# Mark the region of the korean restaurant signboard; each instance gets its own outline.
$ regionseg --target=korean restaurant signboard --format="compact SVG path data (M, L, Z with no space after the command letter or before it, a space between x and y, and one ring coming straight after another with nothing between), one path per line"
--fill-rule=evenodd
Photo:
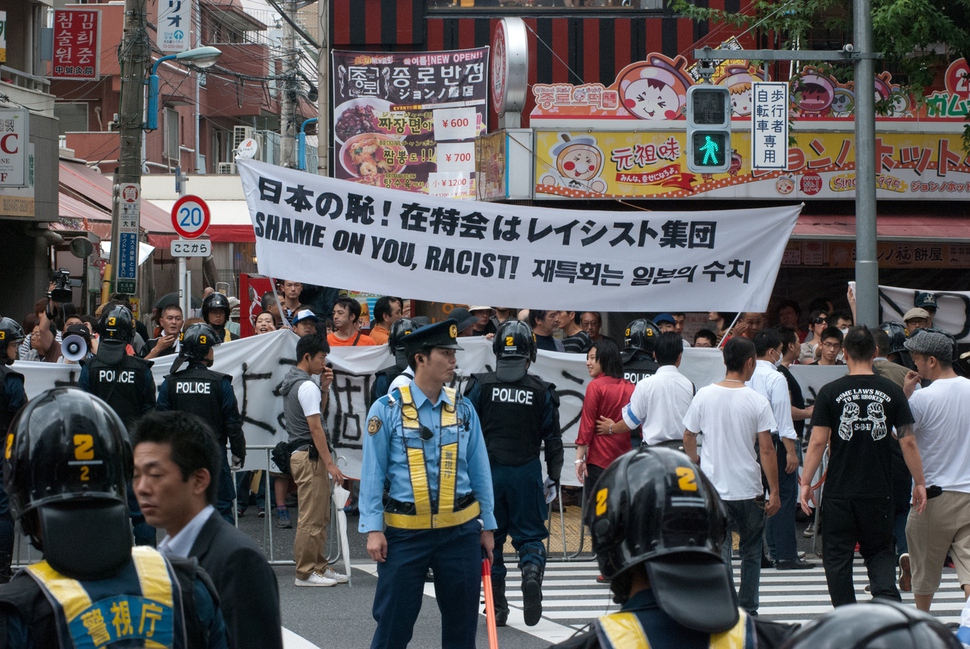
M53 32L53 57L51 71L51 78L87 81L99 79L101 10L95 9L72 9L54 9Z
M488 47L463 50L398 53L333 51L333 128L336 162L333 173L336 178L382 187L462 199L475 199L475 138L484 132L487 114Z

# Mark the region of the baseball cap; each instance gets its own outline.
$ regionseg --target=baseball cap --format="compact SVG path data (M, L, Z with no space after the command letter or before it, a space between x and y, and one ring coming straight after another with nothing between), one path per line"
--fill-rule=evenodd
M919 308L936 310L938 307L936 297L933 293L927 292L918 292L913 303L915 307Z
M676 324L676 322L672 315L668 313L662 313L653 318L653 322L658 325L663 322L671 323L672 324Z
M454 320L459 332L464 331L465 329L478 322L478 317L471 315L469 310L462 307L453 308L449 315L450 319Z
M292 324L295 325L302 321L309 320L318 323L320 321L318 317L312 310L308 309L304 309L297 312Z
M915 335L906 340L904 344L909 351L926 356L932 356L945 362L952 362L954 348L952 339L944 333L930 330L922 329Z
M913 319L920 319L918 318L929 319L930 315L926 310L922 308L913 308L906 312L903 317L903 321L907 322Z

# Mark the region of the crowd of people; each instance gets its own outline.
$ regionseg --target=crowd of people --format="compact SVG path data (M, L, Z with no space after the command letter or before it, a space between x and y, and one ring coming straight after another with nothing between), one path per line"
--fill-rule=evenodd
M812 303L806 323L796 301L778 303L771 328L764 313L708 313L708 326L685 338L686 313L662 313L630 322L615 339L605 335L601 313L482 306L454 307L441 323L404 315L404 300L386 295L376 300L367 330L360 300L335 294L325 307L305 300L303 284L285 280L261 299L261 310L252 323L256 336L289 327L297 337L295 361L279 388L287 440L281 443L271 486L277 526L291 527L288 504L297 502L294 585L329 588L348 582L324 557L332 487L346 484L324 423L333 375L326 358L332 347L386 345L391 358L372 383L359 494L359 531L367 535L367 552L378 565L373 647L406 647L422 602L412 594L427 577L433 579L441 608L443 646L475 646L481 554L494 561L490 613L502 627L509 617L503 549L508 538L518 554L525 624L536 625L542 614L547 507L558 495L564 455L557 388L528 372L538 350L585 354L589 376L575 448L574 471L586 494L582 506L602 571L617 597L639 615L662 609L665 621L704 635L739 630L775 647L793 631L756 623L761 569L808 570L818 567L798 553L796 517L820 512L814 530L822 536L822 564L834 607L856 602L851 570L855 551L865 560L872 597L901 602L900 591L913 590L918 609L929 612L945 563L954 565L965 597L970 597L970 446L966 442L970 381L956 373L956 343L933 325L935 301L925 293L902 319L873 329L854 326L854 298L845 313L835 313L830 303ZM135 318L124 296L115 296L90 317L47 297L21 322L0 318L0 340L5 341L0 414L14 435L32 436L30 408L79 413L93 422L95 454L74 435L75 463L87 477L86 459L129 445L135 475L106 487L105 525L114 525L122 504L136 544L156 546L158 527L166 532L158 547L166 561L195 556L213 578L229 646L280 647L277 579L251 540L230 525L256 498L264 516L266 494L251 494L252 479L243 472L247 446L230 377L211 371L216 346L239 338L232 298L207 290L198 317L187 319L174 302L155 306L151 331ZM633 552L616 561L611 552L635 532L615 523L613 516L645 516L615 496L625 490L671 491L696 494L706 514L694 518L697 557L671 538L672 554ZM123 566L146 559L116 538L115 565L74 566L43 532L53 519L49 503L10 492L11 504L0 503L0 576L9 581L16 516L57 574L86 583L94 570L137 586ZM17 359L81 364L78 388L56 388L27 404L22 376L11 365ZM475 335L492 341L496 370L469 377L462 395L453 388L460 340ZM698 390L679 370L687 346L721 348L725 378ZM794 365L846 366L847 374L823 387L810 405L789 368ZM699 574L707 581L712 612L705 622L675 602ZM165 355L175 363L158 391L149 367ZM275 612L275 631L253 630L253 610ZM729 528L737 531L741 581L735 585L730 567L734 553ZM265 581L262 598L241 597L254 580ZM32 609L20 607L14 626L30 625ZM654 483L616 479L649 470ZM232 566L237 560L248 566L245 586ZM211 614L201 611L202 624L219 625ZM605 638L616 620L599 620ZM586 635L571 646L598 646ZM636 535L659 524L638 522ZM653 546L670 530L660 525Z

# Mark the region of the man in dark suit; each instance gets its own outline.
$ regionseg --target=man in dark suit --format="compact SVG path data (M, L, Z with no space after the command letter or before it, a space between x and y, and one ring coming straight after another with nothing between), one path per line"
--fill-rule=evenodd
M195 557L212 578L220 597L230 649L282 649L281 619L277 579L267 561L252 539L222 519L213 506L216 496L217 482L213 480L220 468L220 451L213 432L201 418L184 411L154 412L139 420L132 441L134 449L134 490L146 520L151 524L165 529L166 535L159 545L159 551L172 556Z

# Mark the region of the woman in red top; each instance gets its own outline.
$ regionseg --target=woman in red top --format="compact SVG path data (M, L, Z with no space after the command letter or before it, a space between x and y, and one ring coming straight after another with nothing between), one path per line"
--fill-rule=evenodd
M608 417L614 421L620 421L622 417L621 410L629 402L635 386L623 377L623 368L619 348L611 339L604 339L594 343L588 353L586 365L593 380L587 385L577 440L576 475L584 485L586 497L591 497L596 480L615 459L631 449L631 440L628 432L601 435L596 433L596 424L600 417Z

